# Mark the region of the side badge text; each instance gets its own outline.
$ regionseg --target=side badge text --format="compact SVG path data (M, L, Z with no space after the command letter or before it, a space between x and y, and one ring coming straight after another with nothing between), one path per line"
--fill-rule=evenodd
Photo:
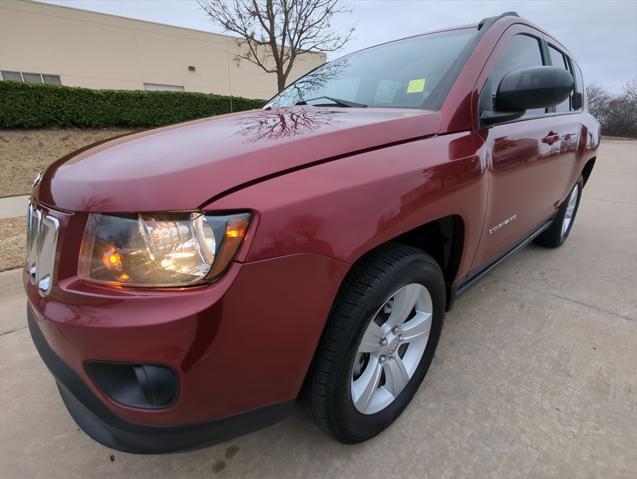
M509 224L515 220L516 220L517 216L517 214L513 214L513 215L507 218L499 223L493 227L489 229L489 234L493 234L499 230L503 227Z

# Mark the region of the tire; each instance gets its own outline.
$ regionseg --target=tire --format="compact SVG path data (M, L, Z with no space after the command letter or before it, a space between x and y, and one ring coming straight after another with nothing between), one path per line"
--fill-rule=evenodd
M580 176L567 197L558 210L550 227L533 241L537 244L545 247L554 248L561 246L567 239L573 226L580 202L584 183L582 177Z
M434 259L418 249L398 244L389 244L369 254L355 265L343 285L335 302L306 380L302 397L306 409L320 428L342 443L351 444L368 440L383 431L395 421L412 399L432 362L442 328L445 309L445 285L443 273ZM412 298L416 302L402 323L398 322L408 309ZM381 341L375 334L383 330ZM377 387L373 381L378 377Z

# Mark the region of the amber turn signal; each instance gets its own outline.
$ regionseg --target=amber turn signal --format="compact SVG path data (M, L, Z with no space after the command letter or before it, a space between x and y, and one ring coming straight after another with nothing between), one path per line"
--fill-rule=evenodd
M208 275L209 278L214 278L222 273L226 269L241 245L243 241L247 231L250 219L250 214L243 214L230 217L227 223L223 241L215 259L215 261Z

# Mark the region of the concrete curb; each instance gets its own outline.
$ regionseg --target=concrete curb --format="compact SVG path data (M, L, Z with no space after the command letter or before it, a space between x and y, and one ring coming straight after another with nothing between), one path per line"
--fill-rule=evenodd
M24 216L26 215L27 203L30 196L28 195L23 195L19 196L13 196L0 198L0 219L10 218Z

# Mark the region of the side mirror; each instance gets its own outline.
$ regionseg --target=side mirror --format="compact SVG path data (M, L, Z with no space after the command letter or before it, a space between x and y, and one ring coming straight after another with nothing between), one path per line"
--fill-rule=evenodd
M494 105L495 111L484 111L480 118L486 123L492 123L511 120L523 115L526 110L530 109L551 107L558 104L567 99L574 88L574 80L571 74L562 68L547 66L539 66L512 71L504 76L499 85L495 96Z

